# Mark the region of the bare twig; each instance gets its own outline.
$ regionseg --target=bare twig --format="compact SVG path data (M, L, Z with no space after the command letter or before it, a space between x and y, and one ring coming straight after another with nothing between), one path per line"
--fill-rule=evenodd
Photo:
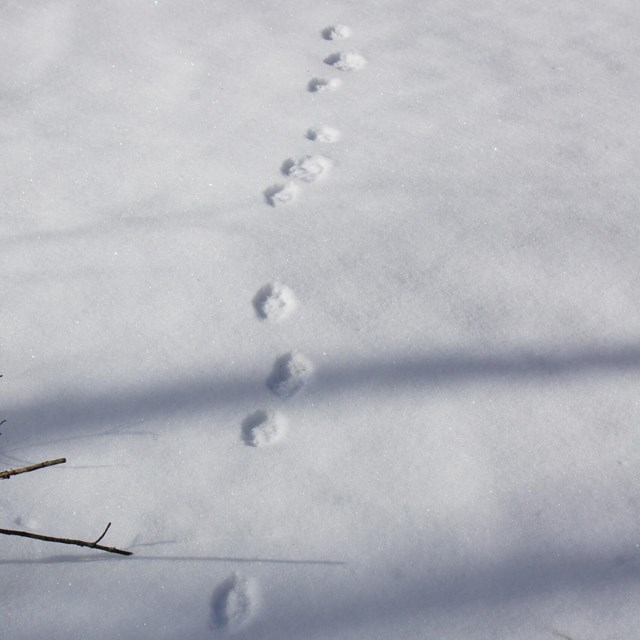
M44 468L55 465L61 464L66 462L66 458L61 458L57 459L51 460L46 461L33 465L17 469L13 469L1 472L0 473L0 479L8 479L12 476Z
M111 522L109 522L106 527L102 534L100 536L94 543L94 544L98 544L105 536L111 525Z
M101 550L106 552L128 556L133 555L132 552L112 547L97 544L104 536L109 528L111 523L109 523L103 533L95 542L91 542L74 539L68 539L42 535L29 532L5 529L0 529L0 534L18 536L45 541L78 546Z

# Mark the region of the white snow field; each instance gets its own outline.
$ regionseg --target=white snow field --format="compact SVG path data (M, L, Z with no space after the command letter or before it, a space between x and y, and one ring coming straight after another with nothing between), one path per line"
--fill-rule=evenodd
M204 640L210 638L344 640L637 640L640 626L640 115L640 9L637 0L219 1L212 0L0 1L0 421L0 471L65 456L67 463L0 481L0 528L92 541L112 522L102 544L132 551L130 556L0 534L0 637L9 640Z

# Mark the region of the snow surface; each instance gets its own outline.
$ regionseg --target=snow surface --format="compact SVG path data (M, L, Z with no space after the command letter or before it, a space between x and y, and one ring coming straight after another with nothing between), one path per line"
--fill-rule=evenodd
M112 522L103 543L132 550L131 557L1 535L0 636L11 640L202 639L227 636L260 639L616 640L636 638L640 624L640 341L639 181L640 13L635 0L461 0L348 2L275 0L271 2L6 0L0 4L1 267L0 469L66 456L68 463L1 481L0 527L93 541ZM285 283L299 302L281 322L265 322L255 301L264 283ZM282 177L283 159L315 157L321 149L333 170L314 185ZM347 50L368 61L357 73L344 73L323 61ZM310 139L319 122L342 134L339 140ZM347 26L348 42L329 37L331 25Z

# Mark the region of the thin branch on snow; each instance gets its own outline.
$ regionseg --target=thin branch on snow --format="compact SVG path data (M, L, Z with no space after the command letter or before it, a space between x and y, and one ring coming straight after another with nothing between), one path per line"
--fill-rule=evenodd
M100 536L94 543L94 544L98 544L105 536L111 525L111 522L109 522L106 527L102 534Z
M99 544L106 534L111 526L111 522L109 522L100 536L93 542L75 539L54 537L23 531L8 529L0 529L0 534L16 536L45 541L78 546L95 549L126 556L133 555L132 552L123 550L115 547L109 547ZM8 470L0 473L0 479L7 479L14 475L21 474L59 464L66 463L66 458L53 459L18 469Z
M109 523L100 537L95 542L91 542L80 540L55 537L42 535L29 532L5 529L0 529L0 534L7 535L11 535L29 538L44 541L53 542L101 550L111 553L128 556L133 555L132 552L113 547L108 547L97 543L104 537L112 523Z
M60 458L58 459L50 460L39 463L21 468L8 470L0 472L0 479L8 479L12 476L33 471L55 465L61 464L66 462L66 458Z

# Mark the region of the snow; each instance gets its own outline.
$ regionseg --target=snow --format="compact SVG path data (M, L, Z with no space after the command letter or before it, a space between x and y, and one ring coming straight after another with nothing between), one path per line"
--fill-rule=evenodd
M637 637L639 614L640 303L637 150L640 146L637 5L629 0L371 2L210 3L203 0L83 3L67 0L8 1L0 4L1 269L0 470L65 456L67 463L1 481L0 527L93 541L112 523L102 544L132 550L132 557L0 535L0 629L11 640L246 638L532 640L556 637L614 639Z

